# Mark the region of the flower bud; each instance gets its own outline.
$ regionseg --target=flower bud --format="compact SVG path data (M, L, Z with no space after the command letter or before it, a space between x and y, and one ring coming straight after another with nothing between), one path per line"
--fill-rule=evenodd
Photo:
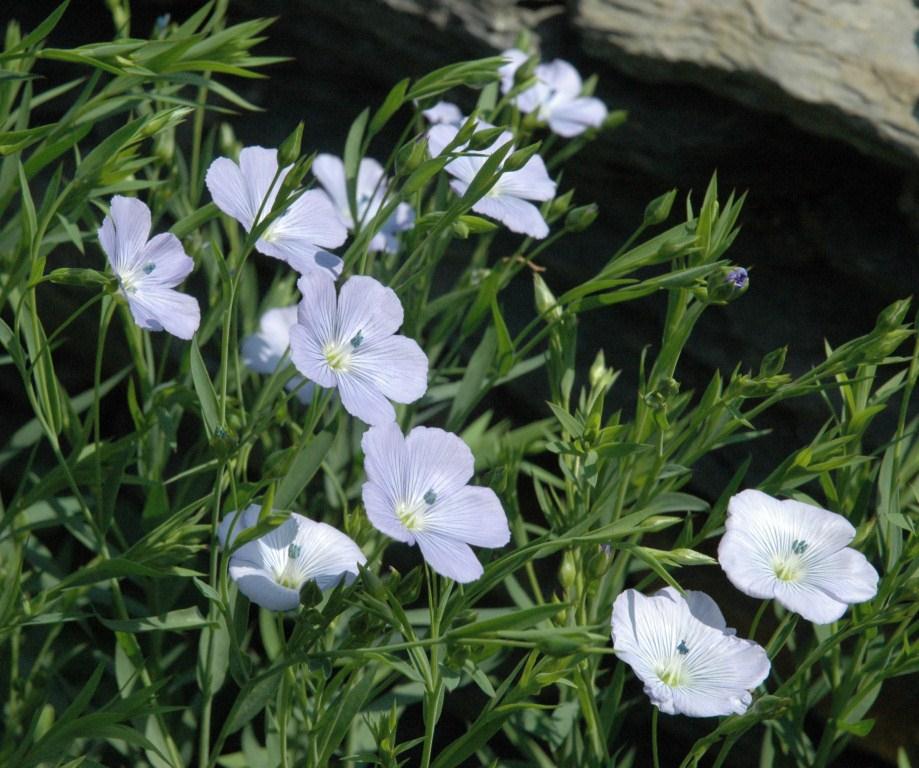
M549 223L553 222L561 216L568 212L574 191L572 188L556 198L550 203L546 218Z
M49 273L48 278L52 283L74 285L86 287L99 286L105 286L110 290L115 290L117 286L117 278L105 274L92 269L70 268L58 268Z
M299 158L304 127L302 120L295 129L281 144L278 150L278 164L282 168L293 163Z
M607 370L605 363L605 358L604 351L601 349L597 354L589 370L589 382L591 387L596 387L601 381Z
M475 131L468 140L468 149L475 150L481 150L489 147L497 141L506 130L500 127L494 128L487 128Z
M748 272L744 267L734 266L720 270L709 277L707 283L708 301L713 302L726 302L735 299L744 293L749 288L749 277Z
M466 223L460 220L458 220L452 223L452 228L457 237L461 239L467 239L470 233L470 228Z
M428 151L428 146L427 139L423 137L402 146L396 154L395 163L396 173L401 176L407 176L415 170L427 159Z
M669 217L673 203L676 197L677 190L673 189L649 202L644 212L644 218L643 222L645 226L653 226L664 222Z
M568 212L565 221L565 229L571 232L581 232L587 229L596 219L598 215L598 206L593 203L575 208Z
M538 273L533 272L535 305L540 315L545 315L550 319L560 319L562 315L562 308L558 306L556 298L543 279Z
M562 587L568 590L576 583L577 575L577 569L569 553L566 553L563 557L562 564L559 571L559 581Z
M787 351L787 347L781 347L767 354L762 360L759 371L759 378L767 378L780 374L784 367Z
M542 142L537 142L514 152L509 155L502 165L505 172L512 172L523 168L526 164L538 151Z

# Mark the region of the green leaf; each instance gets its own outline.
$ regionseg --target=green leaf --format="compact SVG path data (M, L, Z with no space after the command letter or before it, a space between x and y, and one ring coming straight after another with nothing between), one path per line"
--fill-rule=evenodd
M275 508L280 510L289 509L300 493L306 486L318 470L326 456L334 439L334 435L326 430L311 437L299 450L291 463L287 472L281 481L276 491L274 504Z
M367 138L368 140L378 133L405 102L405 95L407 91L410 80L405 78L394 86L388 94L383 103L375 113L370 121L367 131Z
M362 151L364 135L369 117L369 108L365 108L351 125L346 140L343 161L349 206L354 222L360 219L356 201L356 183L361 159L363 155Z
M164 631L181 632L192 629L200 629L211 625L209 621L202 616L197 606L170 611L160 616L150 616L136 619L114 620L101 617L99 619L102 624L114 631L127 632L133 634L141 632L158 631Z
M208 438L213 438L219 425L219 413L216 392L208 373L196 339L192 338L191 346L191 371L194 387L198 397L201 409L201 415L204 422Z

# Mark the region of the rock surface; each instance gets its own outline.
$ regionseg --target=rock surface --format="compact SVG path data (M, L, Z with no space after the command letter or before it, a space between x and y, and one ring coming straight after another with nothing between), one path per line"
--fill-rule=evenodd
M695 0L578 0L574 21L581 32L587 53L608 60L637 77L694 82L757 108L782 111L803 127L836 136L864 150L919 163L919 50L916 38L919 8L905 0L849 0L827 3L822 0L723 0L714 3Z

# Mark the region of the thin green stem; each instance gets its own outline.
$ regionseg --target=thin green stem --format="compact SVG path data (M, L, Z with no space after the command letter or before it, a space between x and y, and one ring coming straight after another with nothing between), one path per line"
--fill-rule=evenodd
M653 768L660 768L658 738L658 729L659 711L657 707L655 706L652 711L652 760Z

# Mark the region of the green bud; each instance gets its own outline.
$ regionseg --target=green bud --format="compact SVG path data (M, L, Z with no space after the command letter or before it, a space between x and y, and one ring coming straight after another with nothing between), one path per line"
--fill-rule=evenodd
M304 127L303 121L301 121L294 130L281 144L278 150L278 158L279 166L283 168L293 163L299 158Z
M589 568L590 573L593 578L601 578L609 569L613 560L613 551L609 545L598 545L597 550L590 559Z
M611 130L623 124L627 120L628 112L624 110L616 110L608 114L600 128L600 130Z
M910 299L904 299L895 302L884 309L878 317L875 330L886 331L897 329L903 322L909 310L910 303Z
M428 146L426 138L422 138L402 146L396 154L395 163L396 173L401 176L407 176L415 170L427 159L428 151Z
M605 358L604 351L601 349L597 354L589 370L589 380L590 386L596 388L603 378L607 370L605 363Z
M477 130L478 126L478 121L475 114L469 116L464 124L460 128L451 144L455 146L461 146L470 141Z
M506 130L500 127L496 127L476 131L471 136L468 143L468 149L475 151L485 149L493 145Z
M671 209L678 191L674 189L648 202L644 214L644 226L653 226L664 222L670 215Z
M782 371L784 367L787 351L787 347L781 347L767 354L762 360L759 371L759 378L766 378L774 376Z
M571 655L579 651L582 647L584 643L584 638L575 636L554 635L551 635L540 638L537 642L538 648L548 655L558 657Z
M455 234L461 239L467 239L470 233L470 228L466 223L460 220L458 220L452 223L452 228Z
M512 172L523 168L526 164L538 151L542 142L537 142L514 152L507 157L503 164L503 170L506 172Z
M370 595L378 600L384 601L386 598L386 590L382 582L377 575L373 573L370 569L363 565L358 565L359 570L362 582L365 588Z
M576 583L577 577L577 570L573 561L569 553L566 553L563 557L562 564L559 571L559 581L562 587L568 590Z
M562 308L558 306L556 298L539 273L533 272L535 305L540 315L545 315L550 319L560 319L562 315Z
M117 278L91 269L71 268L58 268L49 273L48 278L52 283L74 285L86 287L103 286L112 291L118 288Z
M225 156L232 157L237 156L241 148L240 142L238 141L232 128L228 123L221 123L218 133L218 139L217 143L220 153Z
M571 188L563 194L555 198L550 204L546 218L550 224L568 212L574 192Z
M581 232L587 229L596 219L598 215L598 206L593 203L575 208L568 212L565 221L565 229L571 232Z

